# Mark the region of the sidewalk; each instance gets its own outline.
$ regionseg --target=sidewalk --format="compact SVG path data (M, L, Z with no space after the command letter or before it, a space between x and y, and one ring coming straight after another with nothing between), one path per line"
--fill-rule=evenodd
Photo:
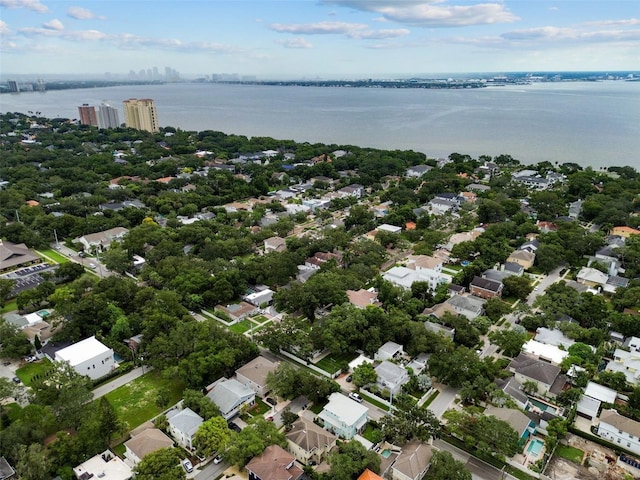
M93 400L97 399L141 376L151 371L153 367L139 367L107 383L100 386L93 390Z

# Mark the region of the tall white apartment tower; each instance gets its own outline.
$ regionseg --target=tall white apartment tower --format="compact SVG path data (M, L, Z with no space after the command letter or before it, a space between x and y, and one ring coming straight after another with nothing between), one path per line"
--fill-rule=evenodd
M153 99L136 99L134 98L123 101L124 108L125 122L127 127L153 132L159 132L159 126L157 112Z
M104 101L100 106L97 113L98 121L98 126L101 128L118 128L120 125L118 111L116 108Z

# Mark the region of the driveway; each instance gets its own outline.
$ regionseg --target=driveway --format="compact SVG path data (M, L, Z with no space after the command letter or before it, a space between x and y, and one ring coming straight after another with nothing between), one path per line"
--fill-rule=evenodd
M428 407L437 418L441 418L444 413L450 406L454 400L459 390L455 388L448 386L441 386L439 389L440 393Z
M100 386L93 390L93 400L97 399L126 384L152 370L152 367L139 367L107 383Z

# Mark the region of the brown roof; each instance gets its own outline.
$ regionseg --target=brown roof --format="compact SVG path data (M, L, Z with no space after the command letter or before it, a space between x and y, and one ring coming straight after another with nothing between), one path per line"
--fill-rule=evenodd
M430 462L432 455L432 450L430 445L414 441L406 445L402 452L393 465L393 469L403 474L412 479L416 479L424 473Z
M607 409L602 411L599 418L601 422L604 422L614 427L623 432L634 435L636 437L640 437L640 423L629 418L621 415L615 409Z
M297 445L307 452L310 452L316 449L321 449L327 447L335 442L337 437L328 431L316 425L312 422L303 418L299 418L292 426L290 431L286 435L287 440Z
M246 465L246 469L262 480L295 480L302 476L303 470L295 465L293 456L278 445L271 445L266 448L260 456L255 457Z
M484 415L489 416L493 416L507 423L521 436L529 425L530 419L523 413L516 409L491 406L485 410Z
M24 243L17 244L7 241L0 241L0 271L20 266L21 265L41 260L39 256L35 255Z
M509 256L507 260L507 261L511 261L508 259L515 259L525 261L527 262L536 260L535 259L535 254L527 251L525 250L514 250Z
M377 293L367 291L369 290L361 289L356 291L352 290L347 290L346 293L350 303L358 307L363 308L369 305L380 305L380 302L377 302Z
M415 269L415 267L418 267L426 269L432 269L432 270L436 268L444 263L441 259L425 255L410 255L408 258L407 267Z
M279 362L273 362L261 356L259 356L235 371L236 373L246 378L257 385L262 387L266 385L266 381L268 373L275 372Z
M137 457L141 459L147 455L163 448L172 447L174 442L160 430L155 428L151 428L145 430L131 439L125 442L125 446L134 453Z

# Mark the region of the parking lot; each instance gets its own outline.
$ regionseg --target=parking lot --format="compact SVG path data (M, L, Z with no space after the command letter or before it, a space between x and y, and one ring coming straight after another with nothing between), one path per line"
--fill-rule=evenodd
M15 281L14 287L9 295L10 298L15 296L24 291L35 288L46 280L39 274L46 271L55 271L56 267L46 262L44 262L39 264L23 268L7 274L2 275L2 278L13 280Z

